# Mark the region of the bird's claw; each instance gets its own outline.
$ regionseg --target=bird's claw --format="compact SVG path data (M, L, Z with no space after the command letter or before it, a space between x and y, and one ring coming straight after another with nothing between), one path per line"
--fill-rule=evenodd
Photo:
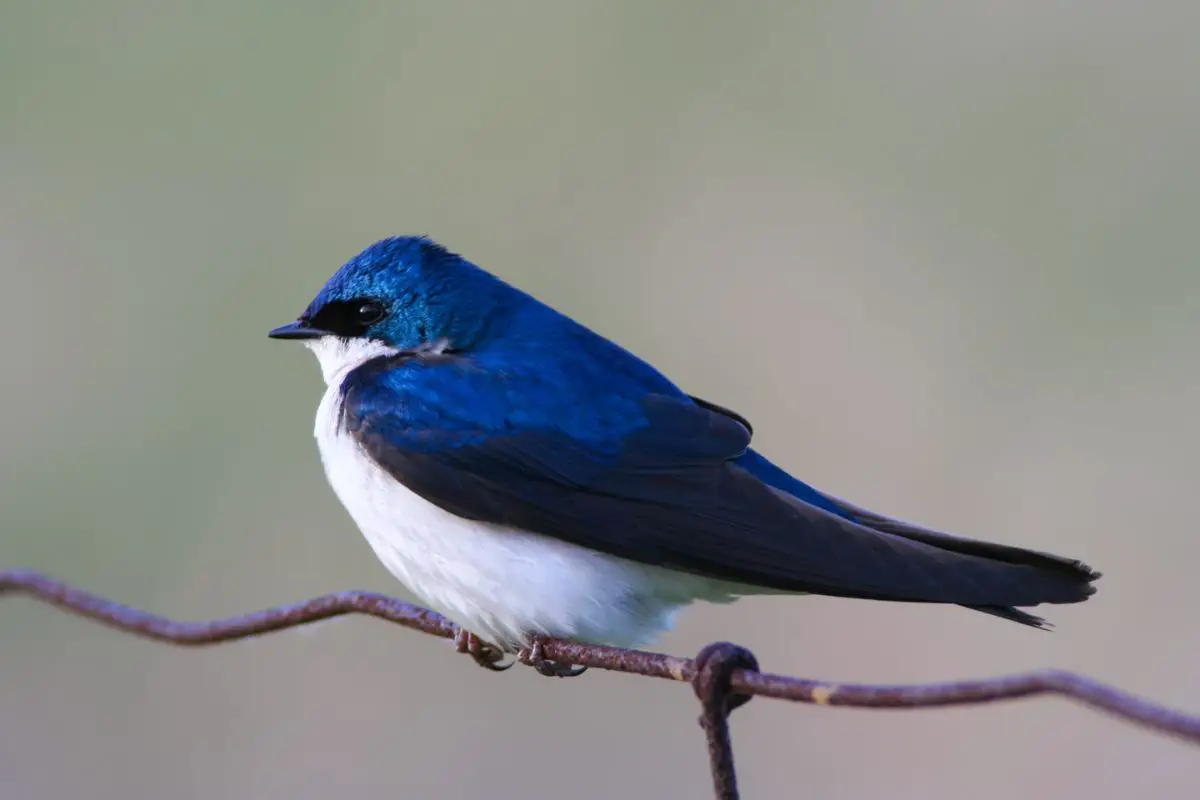
M575 677L582 674L587 670L587 666L578 666L567 663L548 660L543 655L544 637L536 635L531 637L527 646L519 651L517 659L522 663L532 667L542 676L564 678Z
M460 628L455 635L454 640L456 651L462 653L470 655L479 666L494 672L504 671L512 667L515 661L504 664L499 663L504 660L504 653L498 648L482 640L474 634L464 629Z

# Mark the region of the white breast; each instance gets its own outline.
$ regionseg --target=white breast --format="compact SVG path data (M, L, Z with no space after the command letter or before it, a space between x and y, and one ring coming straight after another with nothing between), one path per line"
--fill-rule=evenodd
M713 581L616 558L555 539L503 526L467 520L442 510L406 488L376 464L340 426L340 384L349 371L373 357L393 351L377 343L339 340L327 337L309 344L320 360L328 387L318 409L314 431L330 484L386 568L426 604L482 638L512 650L533 634L626 646L646 644L671 625L675 612L698 597L718 601L731 599Z

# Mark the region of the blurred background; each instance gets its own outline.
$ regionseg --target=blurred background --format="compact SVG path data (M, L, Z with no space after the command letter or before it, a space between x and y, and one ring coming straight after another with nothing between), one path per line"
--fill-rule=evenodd
M1200 546L1191 509L1200 472L1200 149L1200 7L1186 2L689 3L685 2L363 3L114 0L4 4L0 38L0 373L0 565L35 567L123 601L180 618L211 618L352 587L400 593L324 483L310 426L323 387L312 355L264 336L299 312L336 267L370 242L394 233L426 233L649 359L687 389L749 416L761 451L822 488L872 508L954 532L1081 557L1106 573L1091 603L1044 609L1058 629L1049 635L962 610L818 599L758 599L693 609L660 647L685 656L716 637L751 646L767 670L845 681L930 681L1052 666L1074 669L1197 712L1200 708L1200 637L1195 572ZM178 650L113 633L21 598L0 606L0 796L6 798L311 798L708 797L709 781L697 706L688 687L600 673L551 682L527 670L488 675L444 642L358 618L206 650ZM846 798L1179 797L1200 791L1198 752L1058 701L900 714L815 708L758 700L733 721L744 796Z

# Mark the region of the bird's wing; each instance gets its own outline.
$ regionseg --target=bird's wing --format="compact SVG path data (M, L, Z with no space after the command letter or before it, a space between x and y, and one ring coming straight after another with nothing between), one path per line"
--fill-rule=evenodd
M750 445L750 428L720 408L681 395L645 394L634 397L603 391L572 399L561 389L507 375L502 379L475 370L434 366L420 367L402 380L388 373L352 375L343 386L343 424L372 458L407 488L452 514L539 533L620 557L756 587L851 597L976 605L1024 605L1081 600L1079 582L1026 565L1004 564L875 529L817 507L768 485L735 462Z

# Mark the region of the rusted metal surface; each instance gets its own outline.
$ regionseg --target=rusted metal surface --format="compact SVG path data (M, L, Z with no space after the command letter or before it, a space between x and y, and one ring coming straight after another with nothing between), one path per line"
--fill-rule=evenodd
M1075 673L1059 670L1044 670L984 679L910 685L849 684L768 674L744 673L734 676L733 685L736 690L773 698L824 705L881 709L903 709L974 705L1046 695L1061 696L1135 724L1200 745L1200 716L1172 709Z
M250 637L349 614L364 614L437 636L452 638L458 628L435 612L377 593L361 591L347 591L325 595L305 601L221 619L191 622L177 621L109 600L36 572L25 570L0 571L0 592L22 592L78 615L123 631L164 642L188 646L208 645Z
M884 709L903 709L980 704L1044 695L1062 696L1121 719L1194 744L1200 744L1200 717L1160 705L1075 673L1050 670L985 679L916 685L873 685L814 680L759 672L750 652L726 643L711 645L694 660L656 653L546 639L540 641L540 654L547 661L693 683L705 704L711 754L715 735L720 759L728 757L726 794L717 797L736 797L732 752L728 745L727 713L753 695L821 705ZM210 645L259 635L348 614L363 614L446 639L459 637L459 628L435 612L377 593L361 591L338 592L298 603L216 620L181 622L124 605L31 570L0 570L0 595L21 593L113 628L171 644L190 646ZM714 780L726 775L723 761L714 764ZM705 698L722 697L722 715ZM464 638L459 646L471 654L471 642Z
M699 721L706 735L715 797L719 800L738 800L739 796L728 716L736 709L750 700L752 695L734 693L731 689L731 680L735 672L756 673L759 669L757 659L749 650L727 642L717 642L704 647L694 660L694 674L691 683L703 709Z

